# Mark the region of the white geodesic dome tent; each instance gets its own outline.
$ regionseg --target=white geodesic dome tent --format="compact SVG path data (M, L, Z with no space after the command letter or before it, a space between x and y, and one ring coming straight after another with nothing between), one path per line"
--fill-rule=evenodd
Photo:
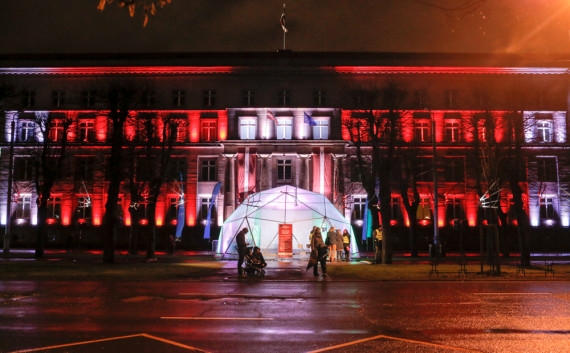
M226 220L222 226L218 241L217 254L223 258L232 258L237 256L235 237L238 232L245 227L249 229L246 239L250 246L259 246L265 258L274 258L278 255L279 241L279 224L288 224L292 225L292 245L293 257L300 256L307 256L310 232L314 226L321 227L323 237L325 241L327 231L332 227L342 230L347 229L351 237L351 257L358 257L358 250L353 230L350 224L324 195L291 186L282 186L276 188L249 195L246 199Z

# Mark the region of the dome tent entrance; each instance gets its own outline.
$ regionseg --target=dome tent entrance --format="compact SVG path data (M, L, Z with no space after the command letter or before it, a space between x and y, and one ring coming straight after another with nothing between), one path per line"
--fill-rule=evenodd
M217 254L223 258L233 257L237 256L236 244L235 239L238 232L245 227L249 230L246 239L250 246L259 246L266 258L273 258L277 257L280 242L279 229L280 224L290 224L292 228L292 255L307 255L309 241L309 235L314 225L320 227L323 232L323 240L326 240L326 233L332 226L341 231L347 229L350 235L351 256L358 257L358 250L353 230L350 224L324 195L291 186L282 186L249 195L246 199L226 220L222 226L218 241Z

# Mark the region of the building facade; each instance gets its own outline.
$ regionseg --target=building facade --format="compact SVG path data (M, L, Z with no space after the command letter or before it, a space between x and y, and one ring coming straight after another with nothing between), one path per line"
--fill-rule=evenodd
M487 220L479 208L486 200L480 196L495 180L473 167L475 162L485 171L485 156L472 159L475 143L484 144L492 133L498 143L509 141L508 115L518 114L523 135L521 172L524 204L537 245L545 243L540 234L555 234L555 248L567 247L570 222L570 161L569 146L570 73L568 57L429 54L301 53L283 51L274 53L102 56L17 56L0 58L0 81L7 91L2 98L0 202L0 223L4 228L9 223L14 242L33 243L37 214L36 179L39 153L47 137L54 159L61 151L62 134L66 133L66 158L48 201L48 242L62 244L70 232L82 232L86 243L96 245L105 210L111 145L110 100L100 94L114 84L129 88L128 118L123 127L125 171L117 209L125 235L132 224L130 208L137 207L137 229L143 229L148 219L144 189L138 202L132 202L128 177L143 182L140 160L153 140L157 149L168 140L170 161L157 205L155 220L165 238L177 225L177 211L184 193L185 227L183 235L192 247L199 247L208 208L214 202L213 223L219 227L248 194L287 184L326 195L358 230L365 224L367 197L356 167L356 147L348 123L366 111L379 117L395 109L398 115L398 148L413 148L420 201L416 217L425 242L429 242L435 220L451 247L457 245L457 220L462 221L462 231L475 244L476 227ZM394 186L390 211L392 228L399 230L394 249L407 249L407 229L410 225L398 186ZM509 215L508 224L516 227L517 221L512 211L512 195L504 180L498 180L499 198L495 205ZM381 96L388 85L396 86L403 94L397 107L383 106ZM436 149L437 197L433 193L433 145ZM221 191L212 201L212 190L221 181ZM155 135L149 138L149 122ZM434 221L434 207L439 215Z

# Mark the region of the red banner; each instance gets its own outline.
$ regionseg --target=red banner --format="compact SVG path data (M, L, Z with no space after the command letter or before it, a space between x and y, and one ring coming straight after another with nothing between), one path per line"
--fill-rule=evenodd
M292 224L279 224L279 242L278 257L292 257L292 249L293 251L292 242Z

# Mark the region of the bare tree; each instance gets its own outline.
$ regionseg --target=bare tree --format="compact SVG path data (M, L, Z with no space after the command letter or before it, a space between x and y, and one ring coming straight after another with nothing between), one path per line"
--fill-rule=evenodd
M106 4L110 4L114 2L121 8L125 7L128 9L130 17L134 17L136 12L137 7L141 9L143 13L144 18L143 23L143 27L148 24L149 16L152 16L156 14L158 9L162 8L166 5L171 3L171 0L106 0L99 0L99 3L96 9L101 12L105 9Z

